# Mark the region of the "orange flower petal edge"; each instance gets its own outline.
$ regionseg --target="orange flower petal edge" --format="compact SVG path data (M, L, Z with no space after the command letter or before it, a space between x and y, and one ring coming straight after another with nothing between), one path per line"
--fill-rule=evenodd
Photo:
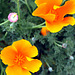
M31 73L27 70L23 68L16 65L12 66L8 66L5 71L6 71L6 74L9 75L31 75Z
M44 36L46 36L48 34L49 30L48 31L47 27L43 27L41 30L41 34Z
M32 59L32 57L34 57L38 55L38 51L36 47L31 45L29 41L23 39L21 40L20 40L13 42L14 43L10 46L5 47L1 52L1 56L0 54L3 63L7 65L8 65L8 66L5 71L6 71L6 74L9 75L31 75L30 71L31 72L33 72L33 73L38 71L40 68L42 64L42 62L40 60L36 59Z
M64 5L60 6L63 0L35 0L35 4L36 3L38 7L37 8L32 14L33 16L37 16L42 18L45 19L46 23L46 26L49 31L53 33L59 32L64 26L68 26L69 24L73 26L74 24L75 26L75 18L74 18L71 16L65 16L68 14L73 15L71 14L75 14L75 0L70 0L66 1Z
M35 0L35 2L38 6L43 3L51 3L52 5L55 4L60 5L61 4L63 0Z

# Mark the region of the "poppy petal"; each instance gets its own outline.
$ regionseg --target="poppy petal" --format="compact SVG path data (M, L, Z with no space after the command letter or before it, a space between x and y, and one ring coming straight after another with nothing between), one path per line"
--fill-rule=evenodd
M42 18L50 22L52 22L55 18L55 14L51 14L49 8L48 8L47 4L43 3L45 4L41 4L32 14L33 16L37 16ZM50 14L48 14L49 12ZM48 9L48 10L47 11L47 9ZM41 12L41 10L42 10L42 11Z
M64 24L62 25L66 26L70 24L73 26L75 23L75 18L73 17L65 17L63 21Z
M52 22L55 20L55 16L57 15L53 14L47 14L45 15L40 15L41 17L47 21Z
M33 59L33 61L30 57L29 60L27 56L27 60L29 61L25 61L25 64L23 64L23 68L28 68L26 69L32 72L32 73L37 72L40 68L42 64L42 62L41 61L37 59ZM31 59L31 60L30 61L30 59Z
M12 44L12 46L14 46L18 51L19 52L25 55L26 56L30 57L34 57L38 55L38 51L36 47L31 45L29 41L23 39L18 41L17 41Z
M17 52L17 51L14 47L10 46L6 47L1 51L1 58L3 63L7 65L11 65L10 66L14 64L14 59Z
M39 5L43 3L49 3L49 0L35 0L35 2L38 6Z
M6 69L6 74L9 75L31 75L31 73L27 70L16 65L12 66L8 66Z
M41 4L32 14L33 16L37 16L41 17L38 15L43 15L47 14L50 10L49 8L50 6L45 3Z
M55 5L60 5L61 4L63 0L35 0L35 2L38 6L43 3L49 3L54 5L57 4Z
M52 23L46 22L46 26L49 31L53 33L60 31L63 27L63 24L58 22L59 23Z
M54 11L58 14L56 15L59 15L59 19L61 19L67 14L74 14L75 12L75 1L71 0L70 1L66 1L64 5ZM61 13L60 14L60 12L61 12Z
M24 47L21 49L21 53L25 55L26 56L30 57L34 57L38 55L38 51L36 47L34 46L30 46L32 47L26 47L28 48Z
M30 42L26 40L23 39L15 42L13 42L12 46L13 46L18 50L16 51L20 51L23 47L31 47L32 46Z

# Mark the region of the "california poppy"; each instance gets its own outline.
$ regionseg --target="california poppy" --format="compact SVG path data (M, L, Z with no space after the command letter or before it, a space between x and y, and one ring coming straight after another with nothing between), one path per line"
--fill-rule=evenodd
M32 57L34 57L38 55L38 51L36 47L31 45L29 41L23 39L15 42L12 42L14 43L10 46L8 46L4 48L1 52L1 58L3 63L9 66L6 68L6 74L9 75L31 75L31 73L29 72L35 73L33 72L37 72L40 68L42 64L42 62L41 61L37 59L33 59Z
M74 14L75 12L75 0L70 0L66 1L64 5L61 6L61 4L63 0L35 0L35 4L36 3L38 7L37 8L32 14L33 16L37 16L42 18L46 20L46 26L49 31L53 33L60 31L63 27L68 25L71 24L73 26L75 24L75 20L74 17L70 16L65 16L68 14Z

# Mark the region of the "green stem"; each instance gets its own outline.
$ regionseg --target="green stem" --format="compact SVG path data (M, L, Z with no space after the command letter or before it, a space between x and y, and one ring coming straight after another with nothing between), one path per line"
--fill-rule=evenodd
M4 37L0 39L0 41L5 39L6 35L7 37L8 32L6 32L4 36L2 36Z
M44 57L43 58L43 59L48 67L50 67L50 66Z
M44 22L40 24L32 27L27 27L24 29L33 29L38 28L47 27L45 26L41 26L45 24L45 22Z
M6 32L3 38L5 38L7 36L8 32Z
M60 44L64 43L56 40L56 42L60 43Z
M59 43L54 42L54 44L60 47L62 47L62 45L57 44Z
M24 29L33 29L45 27L47 26L35 26L33 27L27 27Z
M24 4L26 4L25 1L21 0L20 1Z
M1 63L1 75L3 75L4 69Z
M41 26L45 24L45 22L42 23L36 26Z
M26 4L30 13L32 13L31 10L31 9L28 4L27 0L25 0L25 4Z
M20 21L20 11L19 0L17 0L17 7L19 19Z
M32 27L32 29L38 28L47 27L45 26L36 26Z
M6 20L6 21L0 24L1 27L2 25L8 23L9 21L10 20Z
M32 28L32 29L36 28L40 28L45 27L47 26L41 26L45 24L45 22L42 23L33 27Z

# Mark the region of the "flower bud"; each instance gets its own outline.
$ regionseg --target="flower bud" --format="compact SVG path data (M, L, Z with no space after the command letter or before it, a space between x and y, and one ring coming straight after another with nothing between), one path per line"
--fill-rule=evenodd
M52 67L49 67L48 69L51 73L53 71Z
M36 40L35 37L33 37L31 38L33 42Z
M70 60L74 60L74 57L72 56L69 57Z
M62 46L64 48L68 47L67 46L67 43L63 43Z
M11 22L17 22L18 18L18 17L17 13L13 12L15 13L10 13L8 16L8 20Z

